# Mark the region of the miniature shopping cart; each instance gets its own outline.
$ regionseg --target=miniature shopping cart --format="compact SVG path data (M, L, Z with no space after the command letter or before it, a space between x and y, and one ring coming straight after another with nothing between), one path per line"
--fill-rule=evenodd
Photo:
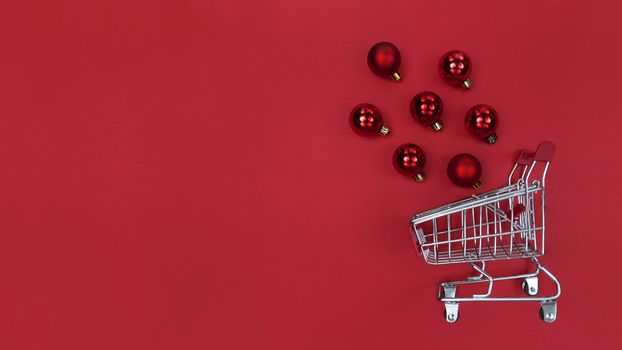
M545 179L550 162L555 151L555 146L549 142L542 142L535 152L525 150L520 153L508 178L508 185L491 191L415 215L411 222L411 230L413 241L428 264L470 263L478 274L465 280L440 283L438 290L438 297L445 305L444 315L447 322L453 323L458 320L459 302L506 301L531 301L540 303L540 318L547 323L554 322L557 317L557 300L561 293L561 287L557 279L536 258L545 254ZM515 259L518 258L530 259L535 264L535 271L525 274L494 277L485 271L485 261ZM513 279L521 279L524 292L528 296L498 297L491 297L494 282ZM487 291L482 294L474 294L468 297L457 297L456 292L457 286L461 285L487 282ZM555 283L556 293L550 296L538 296L538 276L541 271Z

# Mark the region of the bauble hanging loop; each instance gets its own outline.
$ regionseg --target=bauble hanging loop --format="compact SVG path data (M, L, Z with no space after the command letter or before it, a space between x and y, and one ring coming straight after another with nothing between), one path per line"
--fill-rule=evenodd
M458 50L453 50L444 54L441 58L438 65L438 70L441 77L445 82L451 85L460 87L464 89L469 89L473 86L470 77L472 66L471 59L465 52Z
M418 182L423 182L425 178L423 170L425 163L425 156L422 149L417 144L407 143L398 147L393 154L393 164L397 172L405 176L411 177Z
M465 119L465 126L468 132L477 138L482 139L489 144L494 144L497 140L496 130L498 125L498 114L490 105L480 104L470 108L466 114Z
M411 116L418 122L430 127L435 131L440 131L443 127L440 117L443 111L443 104L441 98L436 93L429 91L425 91L415 95L411 101L410 108Z
M377 75L385 78L392 79L397 82L401 80L401 74L399 73L399 69L401 62L401 55L396 46L388 42L379 42L370 49L367 56L367 63L372 72Z
M389 126L383 122L383 118L379 109L374 105L367 103L362 103L355 106L352 110L349 117L349 122L354 132L361 136L377 136L375 135L385 136L389 134L390 130Z

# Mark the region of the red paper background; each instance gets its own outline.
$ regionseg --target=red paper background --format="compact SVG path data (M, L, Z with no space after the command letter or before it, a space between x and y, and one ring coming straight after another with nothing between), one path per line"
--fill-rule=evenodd
M2 1L0 14L0 349L330 349L505 348L510 349L615 348L620 327L619 219L622 61L622 4L616 1L189 1ZM553 140L559 148L549 176L547 255L542 259L563 283L558 322L548 326L537 318L537 304L462 304L460 322L451 326L442 319L442 305L435 300L436 284L446 278L461 278L468 272L468 266L428 266L413 250L406 226L414 213L470 195L470 191L451 186L445 174L446 161L457 152L470 152L481 158L487 190L503 183L516 150L535 147L542 140ZM353 135L345 119L352 106L364 100L379 105L394 132L387 138L364 139ZM472 91L464 92L442 84L435 68L440 54L455 47L468 51L474 62ZM403 54L403 83L397 84L372 76L365 63L367 48L380 39L395 43ZM491 103L500 113L499 143L490 147L467 136L461 123L465 110L477 103ZM445 130L438 135L412 122L407 110L411 95L424 89L438 92L445 101ZM427 181L420 185L394 173L389 158L398 143L418 142L428 152ZM520 263L491 265L493 272L526 265ZM520 292L517 284L500 291Z

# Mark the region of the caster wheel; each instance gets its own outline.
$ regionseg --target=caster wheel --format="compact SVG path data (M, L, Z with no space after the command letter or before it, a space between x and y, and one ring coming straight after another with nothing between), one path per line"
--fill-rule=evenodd
M551 323L555 322L557 318L556 313L556 305L553 305L548 307L544 305L540 308L539 313L539 315L540 319L544 321L546 323Z
M527 278L523 280L522 284L522 288L526 295L533 296L537 295L538 291L538 282L537 278L531 277L532 278Z
M456 310L456 313L454 314L447 315L447 310L443 310L443 315L446 321L450 323L454 323L458 321L459 319L459 314Z

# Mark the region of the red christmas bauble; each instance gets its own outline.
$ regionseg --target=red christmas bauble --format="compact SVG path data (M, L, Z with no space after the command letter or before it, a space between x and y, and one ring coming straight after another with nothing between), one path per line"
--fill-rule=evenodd
M350 113L349 121L351 126L355 133L362 136L371 136L378 135L385 136L390 132L390 128L383 121L382 115L379 109L374 105L367 103L362 103L355 106Z
M401 56L399 51L396 46L388 42L379 42L372 47L368 52L367 61L368 65L372 72L379 76L387 78L391 78L395 81L399 81L401 77L399 70L401 62Z
M422 149L415 144L406 143L400 146L395 151L393 157L393 163L397 172L405 176L413 177L416 181L420 182L424 181L425 176L423 172L423 168L425 164L425 156Z
M443 126L439 119L443 110L443 106L441 98L436 93L428 91L424 91L414 96L410 104L410 111L413 118L417 121L425 125L429 126L436 131L440 131Z
M447 168L447 174L451 182L457 186L464 187L472 187L479 190L482 186L481 177L482 169L479 160L473 155L466 153L455 155L449 162Z
M448 84L461 87L465 89L471 88L472 84L470 77L472 65L469 57L465 52L458 50L453 50L444 54L439 61L438 70L441 77Z
M490 144L494 144L497 139L496 131L498 124L498 116L496 111L491 106L483 104L479 104L470 108L465 117L465 126L467 131L478 138L483 139Z

